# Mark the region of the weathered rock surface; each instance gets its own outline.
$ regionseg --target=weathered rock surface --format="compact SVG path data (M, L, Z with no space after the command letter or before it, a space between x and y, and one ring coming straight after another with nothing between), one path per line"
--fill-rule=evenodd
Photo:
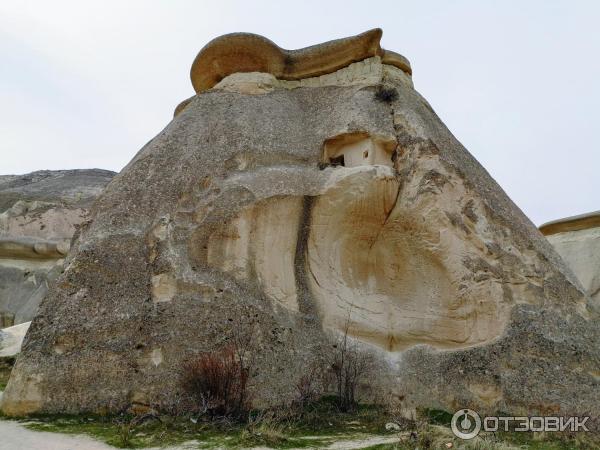
M350 81L348 67L324 76L329 80L293 85L268 75L234 75L188 101L174 120L144 147L98 199L61 276L45 298L31 326L2 401L2 411L13 415L42 412L121 411L137 401L167 410L179 401L178 377L184 360L192 355L224 346L224 336L251 320L256 347L251 381L257 406L286 403L293 397L296 383L318 356L333 352L332 346L347 324L353 341L379 361L360 392L371 400L397 398L407 410L419 406L451 410L468 406L479 411L596 413L600 400L600 332L594 303L545 238L456 139L407 80L405 72L373 56ZM330 85L331 77L340 75L338 85Z
M600 304L600 211L572 217L568 217L541 225L540 230L554 247L578 278L596 304Z
M102 170L67 170L63 171L40 171L18 176L0 176L0 327L31 321L48 287L48 282L56 278L62 269L63 261L69 250L71 239L78 225L86 220L88 210L94 200L113 176L113 172Z

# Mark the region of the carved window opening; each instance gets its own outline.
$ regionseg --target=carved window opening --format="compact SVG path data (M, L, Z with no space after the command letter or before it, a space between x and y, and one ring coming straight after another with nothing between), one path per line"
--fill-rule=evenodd
M333 166L345 166L344 155L342 154L343 155L338 155L340 156L330 158L330 164Z
M322 161L333 166L352 167L362 166L383 165L393 167L393 155L397 144L395 140L371 135L365 132L357 132L355 133L345 133L326 140L324 144Z

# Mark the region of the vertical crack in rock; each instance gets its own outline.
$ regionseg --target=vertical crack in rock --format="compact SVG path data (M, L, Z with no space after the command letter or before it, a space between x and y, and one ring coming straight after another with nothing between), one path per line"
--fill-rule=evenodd
M315 303L313 301L307 277L309 269L308 256L308 241L310 233L311 219L315 198L311 196L303 196L302 211L299 224L294 261L294 271L296 283L297 295L299 311L307 315L313 320L317 320L318 315Z
M377 241L378 241L390 218L393 214L397 206L397 202L399 197L402 186L399 181L395 197L392 203L393 205L386 214L382 222L381 226L379 230L373 239L369 247L369 251L371 251Z

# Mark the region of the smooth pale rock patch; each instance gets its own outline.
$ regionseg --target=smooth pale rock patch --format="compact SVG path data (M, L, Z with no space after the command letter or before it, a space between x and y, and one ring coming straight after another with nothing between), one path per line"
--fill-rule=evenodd
M21 350L21 346L26 333L30 326L31 322L27 322L6 328L0 330L0 357L8 357L17 355Z

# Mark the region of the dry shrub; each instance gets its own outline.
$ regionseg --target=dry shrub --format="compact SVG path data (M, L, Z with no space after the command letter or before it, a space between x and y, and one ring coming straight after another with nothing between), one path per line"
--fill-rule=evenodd
M298 406L298 407L303 408L318 401L324 391L323 368L314 363L305 374L301 376L295 386L296 396L294 404Z
M193 397L197 404L201 413L207 414L213 417L229 417L241 420L245 420L251 407L250 401L247 390L249 372L242 358L234 345L228 345L219 351L202 354L184 364L181 379L181 384L184 390Z
M350 340L348 335L350 323L348 318L344 333L336 346L332 358L331 368L334 376L337 389L337 396L338 406L341 411L346 412L354 410L357 404L355 396L357 386L374 371L375 362L372 355L360 349L356 343Z

